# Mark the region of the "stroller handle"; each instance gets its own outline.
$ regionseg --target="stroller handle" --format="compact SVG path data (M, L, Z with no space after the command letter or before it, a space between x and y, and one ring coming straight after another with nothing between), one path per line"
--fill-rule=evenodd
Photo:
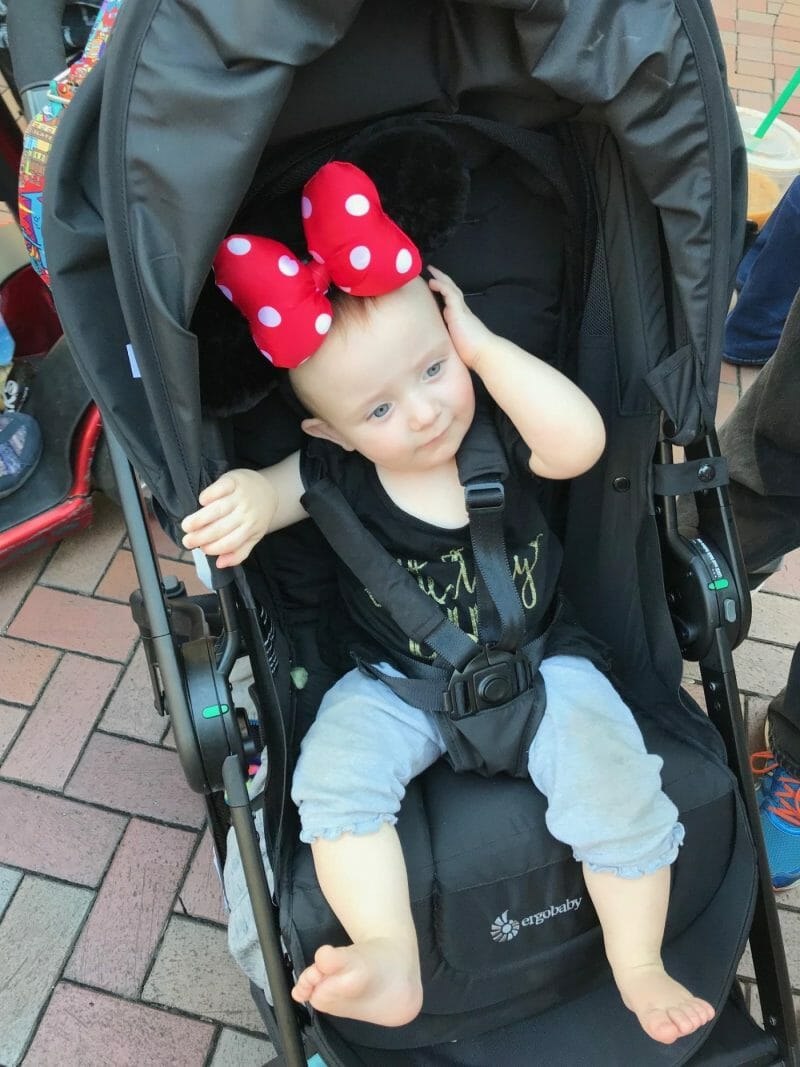
M15 81L28 119L42 107L50 80L67 66L62 30L62 19L67 0L7 0L7 21L9 48Z

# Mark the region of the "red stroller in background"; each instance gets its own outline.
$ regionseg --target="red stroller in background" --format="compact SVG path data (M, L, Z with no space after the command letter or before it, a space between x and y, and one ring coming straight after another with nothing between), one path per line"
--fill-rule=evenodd
M38 107L43 91L41 86L17 86L8 56L4 3L0 3L0 71L9 89L0 102L0 197L9 209L0 226L0 310L16 345L7 402L38 420L43 440L43 451L35 472L15 491L0 501L0 566L38 548L53 543L90 523L92 516L92 489L102 489L113 496L113 476L102 438L101 418L74 364L62 334L49 291L32 268L17 224L17 182L24 141L20 122L23 106L28 118ZM82 50L100 4L92 2L68 3L64 7L61 36L48 43L48 52L58 49L60 62L44 61L43 71L66 67Z

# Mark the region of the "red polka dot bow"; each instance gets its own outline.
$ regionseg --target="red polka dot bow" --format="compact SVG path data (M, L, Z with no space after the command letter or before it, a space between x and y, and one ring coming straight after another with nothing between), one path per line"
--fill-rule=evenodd
M311 262L303 264L285 245L266 237L236 234L225 238L218 250L213 263L217 287L246 316L255 342L262 354L278 367L297 367L319 348L332 323L332 308L325 294L332 282L354 296L376 296L396 290L420 273L423 265L417 247L382 210L376 186L364 172L350 163L334 162L324 165L304 186L301 204L303 224Z

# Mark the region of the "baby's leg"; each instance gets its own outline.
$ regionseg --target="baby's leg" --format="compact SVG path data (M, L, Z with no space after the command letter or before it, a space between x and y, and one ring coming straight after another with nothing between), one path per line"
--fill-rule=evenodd
M607 956L625 1004L635 1013L649 1037L668 1044L713 1019L713 1009L667 975L660 958L669 894L669 866L675 859L683 834L676 808L661 790L661 758L647 753L633 716L606 677L582 657L558 656L545 660L541 668L547 694L547 709L528 756L531 778L548 799L547 824L554 837L570 845L576 858L583 863L587 886L603 930Z
M662 866L651 873L632 878L625 878L609 872L597 872L584 863L583 868L587 889L597 912L603 933L606 952L616 984L626 1006L636 1014L643 1029L654 1040L667 1044L693 1032L713 1019L714 1011L710 1004L694 996L683 986L668 975L661 960L661 950L669 896L670 880L669 866Z
M394 826L407 783L442 755L445 746L431 717L399 700L387 687L354 671L341 680L324 698L316 720L303 743L291 791L301 815L301 839L310 842L317 875L323 894L353 943L345 947L321 946L313 963L299 977L292 996L325 1013L390 1026L404 1025L418 1014L422 1001L418 948L411 912L405 863Z
M309 1002L319 1011L387 1026L400 1026L414 1019L422 1007L422 992L417 941L410 907L406 869L395 827L384 822L378 831L362 835L346 834L335 840L320 839L312 844L315 867L324 896L354 943L346 947L323 946L316 951L314 963L301 974L292 993L296 1001Z

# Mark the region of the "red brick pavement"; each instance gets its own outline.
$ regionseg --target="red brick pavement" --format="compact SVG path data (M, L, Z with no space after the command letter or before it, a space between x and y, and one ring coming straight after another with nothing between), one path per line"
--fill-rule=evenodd
M155 715L144 660L126 602L136 580L120 517L114 506L98 498L94 526L48 552L39 552L0 573L0 987L0 1066L83 1067L152 1064L161 1067L259 1067L271 1057L242 976L227 957L221 896L198 798L187 789L164 720ZM715 0L732 83L738 102L766 110L800 62L800 0ZM752 745L758 747L767 701L781 687L792 648L800 635L800 553L795 553L756 599L752 633L736 655ZM781 896L780 907L794 986L800 993L800 887ZM724 417L756 374L723 366L718 414ZM195 582L186 556L159 533L157 544L163 571ZM784 117L800 128L800 95L788 105ZM702 699L693 666L687 665L687 685Z
M126 601L136 581L119 510L97 496L95 524L49 552L41 552L0 573L0 812L0 1063L66 1067L147 1064L181 1067L259 1067L272 1058L244 979L227 955L224 912L201 799L187 787L164 720L156 715L143 655ZM201 588L184 553L158 533L162 572L178 574L194 592Z

